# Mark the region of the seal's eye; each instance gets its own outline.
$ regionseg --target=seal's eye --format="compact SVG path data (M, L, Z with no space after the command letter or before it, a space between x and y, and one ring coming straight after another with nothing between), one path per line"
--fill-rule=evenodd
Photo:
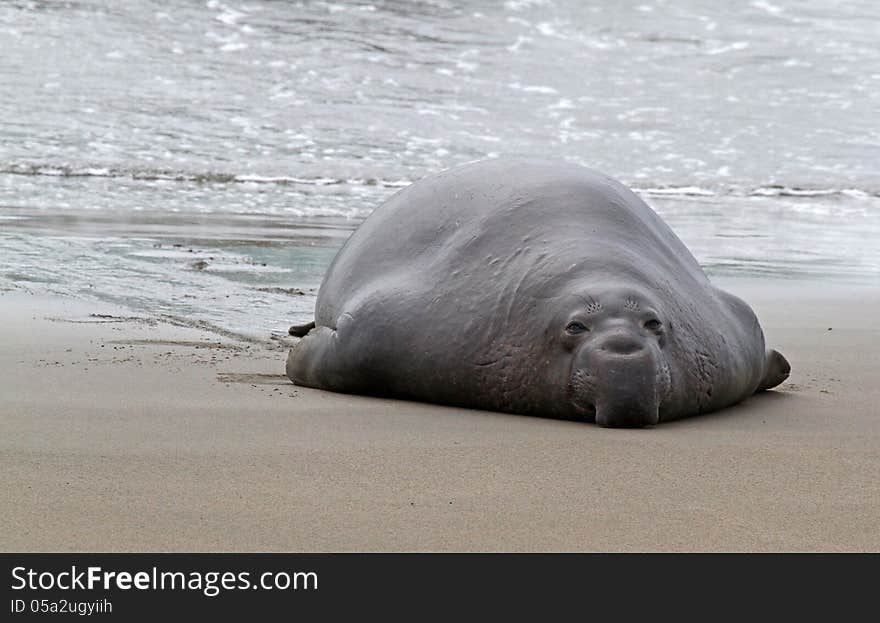
M574 335L590 331L588 327L582 323L577 321L572 321L567 325L565 329L567 333Z
M661 330L662 324L657 318L653 318L645 321L644 327L649 330L655 332Z

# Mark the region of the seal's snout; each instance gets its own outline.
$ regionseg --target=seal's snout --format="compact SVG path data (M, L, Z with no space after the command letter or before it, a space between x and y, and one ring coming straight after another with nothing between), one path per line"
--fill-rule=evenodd
M595 401L595 420L598 425L608 427L641 427L653 425L659 421L658 372L654 358L647 352L640 354L628 350L624 353L616 352L614 357L603 357L599 363L598 373L599 379ZM629 355L622 358L623 353Z
M596 424L605 427L644 427L658 423L661 398L664 394L661 379L661 356L657 348L653 348L646 337L627 327L621 326L597 334L593 343L586 346L582 353L579 369L589 370L589 374L575 383L579 390L578 402L591 404L594 408Z

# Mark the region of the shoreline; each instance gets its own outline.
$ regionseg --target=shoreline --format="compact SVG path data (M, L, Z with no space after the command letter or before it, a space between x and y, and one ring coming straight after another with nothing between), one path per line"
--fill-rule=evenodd
M293 386L283 375L286 348L237 341L194 329L130 318L132 314L105 304L0 291L0 363L0 442L2 551L867 551L880 549L880 355L880 295L875 288L851 285L736 279L712 279L753 305L771 345L785 354L793 366L792 377L779 388L723 411L641 430L608 430L585 424L323 392Z

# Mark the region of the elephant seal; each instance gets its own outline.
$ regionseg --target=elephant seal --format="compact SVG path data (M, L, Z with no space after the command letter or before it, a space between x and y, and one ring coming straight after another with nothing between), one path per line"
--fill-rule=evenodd
M565 162L525 159L494 159L465 165L425 178L398 192L369 216L343 246L328 269L318 295L314 323L291 328L291 333L305 336L289 351L287 376L298 385L340 392L378 395L521 414L588 421L604 426L638 427L721 409L786 380L791 366L779 352L766 349L762 330L752 309L740 299L713 287L688 249L652 209L624 185L596 171Z

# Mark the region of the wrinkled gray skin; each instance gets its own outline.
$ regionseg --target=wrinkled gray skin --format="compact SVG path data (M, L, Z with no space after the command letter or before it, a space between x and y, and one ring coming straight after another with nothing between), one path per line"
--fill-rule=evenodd
M286 373L296 384L340 392L381 395L522 414L589 421L605 426L638 427L720 409L780 383L788 377L789 365L777 351L767 350L757 317L745 302L712 286L692 255L672 231L642 200L621 184L597 172L575 165L556 161L497 159L467 165L425 178L398 193L370 215L339 252L326 275L317 300L315 327L290 351ZM312 324L291 328L292 334L305 334Z

